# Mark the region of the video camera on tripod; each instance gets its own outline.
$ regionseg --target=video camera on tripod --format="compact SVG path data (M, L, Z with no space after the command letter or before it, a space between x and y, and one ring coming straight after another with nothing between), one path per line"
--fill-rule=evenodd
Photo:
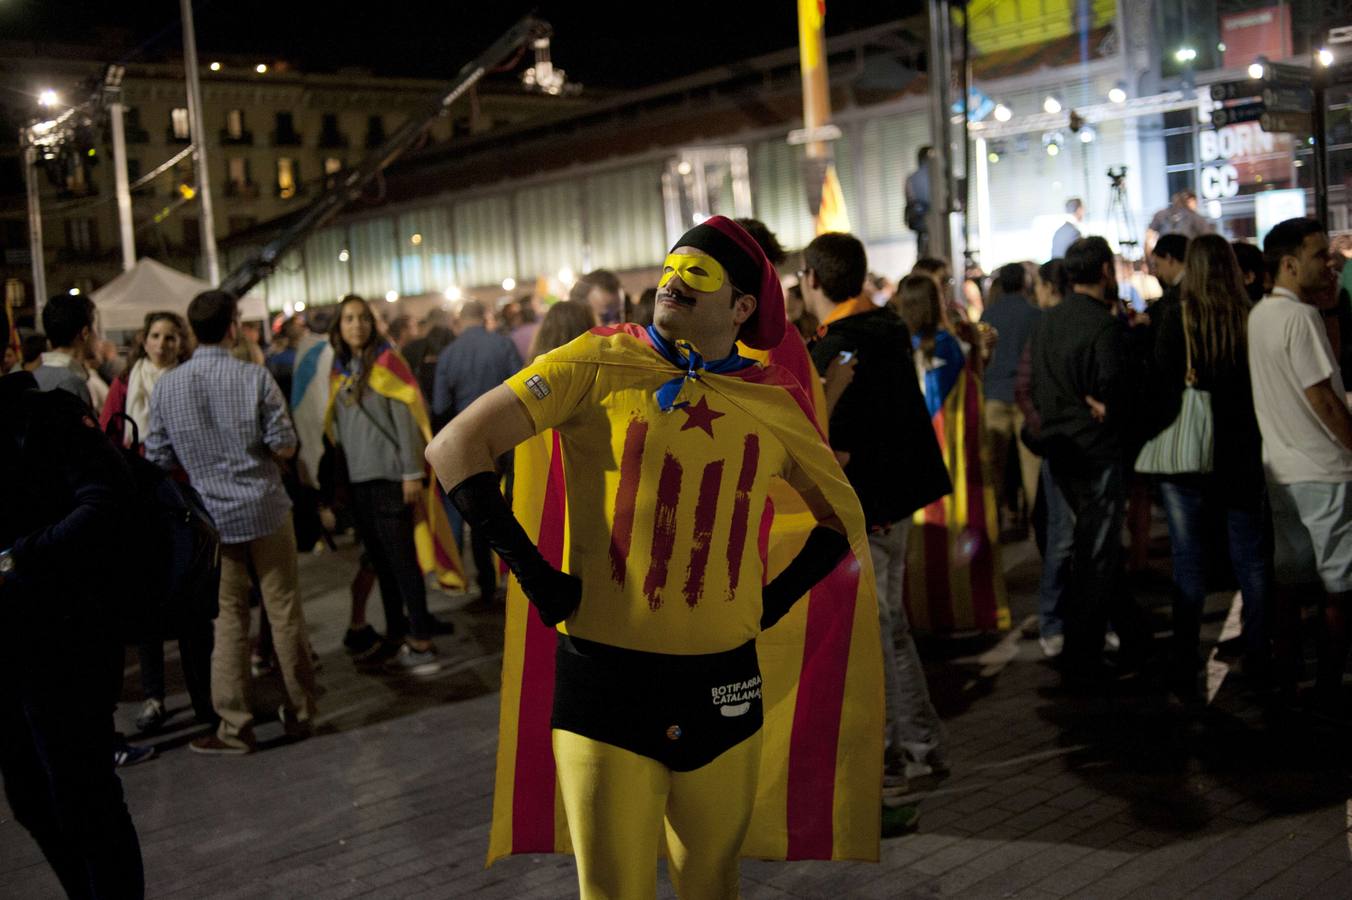
M1125 181L1127 173L1127 165L1107 168L1107 176L1110 180L1110 199L1108 213L1108 218L1114 224L1116 241L1121 256L1128 261L1133 261L1136 257L1136 249L1139 243L1136 237L1136 227L1127 202Z

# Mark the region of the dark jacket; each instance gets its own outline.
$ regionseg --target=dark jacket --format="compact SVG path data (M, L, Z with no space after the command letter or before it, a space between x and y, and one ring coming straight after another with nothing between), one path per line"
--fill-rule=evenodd
M455 338L454 333L446 326L439 325L431 327L427 334L410 342L403 350L403 354L417 380L425 402L430 413L434 391L436 363L441 353ZM439 431L443 421L438 425L434 425L433 431Z
M134 573L118 572L119 536L127 534L133 493L130 471L82 403L65 392L39 392L31 375L20 373L0 378L0 471L23 475L6 479L0 510L0 550L12 549L17 570L0 587L0 619L10 622L46 623L46 628L71 627L95 631L110 617L108 580L133 577Z
M1214 472L1218 480L1230 488L1251 494L1262 490L1265 482L1262 460L1261 436L1255 414L1247 355L1242 347L1236 360L1208 366L1200 362L1195 344L1193 364L1199 378L1195 387L1210 392L1213 426ZM1180 412L1187 358L1181 303L1173 303L1163 309L1157 323L1152 313L1156 337L1153 359L1157 375L1149 405L1160 410L1159 417L1172 422Z
M914 512L950 493L952 487L916 376L908 329L890 309L885 308L837 320L829 325L826 334L815 342L810 352L819 374L824 374L831 360L843 351L853 351L858 358L853 380L840 398L830 422L831 447L851 455L844 471L859 497L869 526L886 525L906 519Z
M983 373L984 399L1015 403L1015 387L1018 364L1041 314L1039 309L1021 293L1004 295L984 310L980 320L996 329L998 337L994 352Z
M498 386L522 368L522 361L513 341L500 334L487 332L482 325L466 327L456 339L442 350L436 363L433 395L431 405L435 415L447 420L460 413L479 397Z
M1106 305L1089 296L1076 293L1042 315L1033 338L1031 354L1031 381L1033 401L1041 420L1041 452L1050 458L1095 464L1124 461L1133 450L1136 407L1132 394L1132 365L1128 357L1126 326ZM1106 404L1108 411L1106 422L1095 422L1085 398L1089 395Z

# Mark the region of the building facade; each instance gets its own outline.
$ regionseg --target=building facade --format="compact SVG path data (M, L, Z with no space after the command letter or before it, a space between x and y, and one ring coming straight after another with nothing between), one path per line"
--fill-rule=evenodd
M331 302L346 292L400 298L503 294L503 285L526 285L599 267L618 269L635 290L650 282L666 248L694 217L719 213L760 217L792 249L813 237L803 180L803 150L786 139L802 122L795 49L729 70L708 73L618 98L607 109L586 108L566 122L516 129L415 158L390 173L386 204L351 212L307 240L263 286L274 310ZM1315 39L1300 13L1259 2L1191 2L1186 6L1101 0L991 0L971 5L971 146L965 154L956 126L952 151L957 179L967 163L967 249L986 270L1015 259L1045 260L1068 199L1080 198L1088 209L1082 231L1107 236L1128 259L1140 259L1146 226L1177 190L1193 189L1218 231L1236 239L1257 239L1271 192L1300 190L1310 210L1309 145L1304 135L1264 132L1255 121L1223 125L1211 119L1210 85L1245 78L1247 65L1265 49L1272 61L1301 61ZM894 277L912 265L916 241L903 222L903 184L921 146L930 143L928 97L919 59L925 25L912 19L830 41L833 121L842 131L833 148L852 228L866 242L873 270ZM1331 227L1348 227L1342 156L1333 153ZM1177 52L1215 42L1184 66ZM959 216L954 216L955 255L964 248ZM252 251L247 241L229 249L235 260Z
M204 127L218 241L304 208L338 172L356 162L411 117L424 111L445 89L441 81L378 77L355 70L336 73L304 73L283 62L203 57L201 63ZM127 64L122 90L129 179L131 183L136 251L181 269L200 272L200 207L195 197L196 175L190 153L152 179L147 177L190 146L192 140L182 65L169 63ZM0 277L19 308L32 305L23 158L17 132L34 117L54 116L86 99L105 72L97 48L36 48L8 46L0 52L0 174ZM73 158L38 171L48 292L95 289L121 272L121 254L110 131L101 112ZM509 85L505 91L488 86L461 99L426 131L421 147L447 144L569 105L571 99L532 97ZM45 89L56 92L56 105L41 109L36 101Z

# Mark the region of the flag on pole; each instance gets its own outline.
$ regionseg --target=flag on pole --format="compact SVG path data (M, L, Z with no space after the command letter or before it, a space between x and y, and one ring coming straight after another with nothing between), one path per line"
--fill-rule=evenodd
M819 235L828 232L839 232L846 233L851 230L843 191L833 163L828 163L825 169L821 192L821 200L815 223L815 233Z

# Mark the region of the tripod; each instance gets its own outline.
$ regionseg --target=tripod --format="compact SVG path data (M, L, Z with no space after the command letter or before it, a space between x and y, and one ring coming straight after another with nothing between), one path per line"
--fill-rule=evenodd
M1136 262L1139 242L1136 238L1136 226L1127 202L1125 183L1127 168L1122 166L1118 168L1109 168L1107 174L1110 179L1110 201L1108 209L1108 216L1113 225L1120 255L1124 261Z

